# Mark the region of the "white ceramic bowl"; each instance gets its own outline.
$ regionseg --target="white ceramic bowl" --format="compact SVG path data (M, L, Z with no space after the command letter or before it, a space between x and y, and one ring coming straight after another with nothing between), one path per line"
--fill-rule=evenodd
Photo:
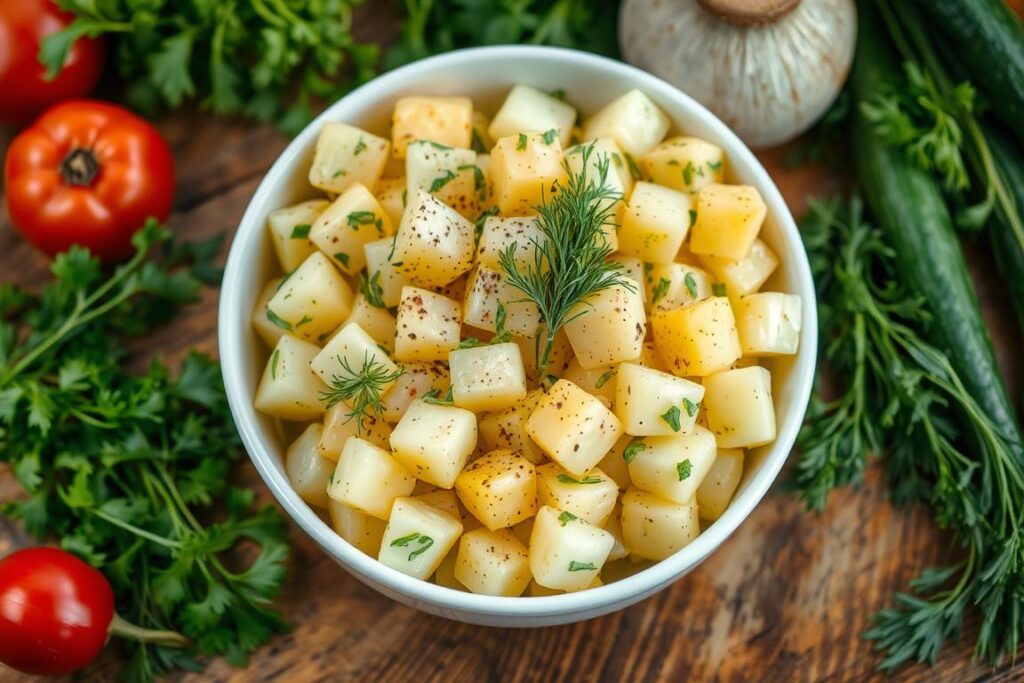
M219 343L226 389L236 424L254 465L284 510L323 550L364 583L398 601L433 614L477 624L518 627L552 625L580 621L626 607L662 590L698 565L730 535L762 499L789 454L803 418L812 385L817 348L815 295L807 259L796 227L779 191L750 150L717 118L697 102L665 82L628 65L581 52L543 47L506 46L463 50L420 61L381 76L335 103L297 136L269 170L247 208L232 244L223 282L219 314ZM568 100L588 114L630 89L639 88L653 99L673 121L675 130L710 140L725 149L729 181L755 185L768 205L768 217L761 235L779 255L782 264L766 288L796 293L803 297L803 330L798 355L772 364L778 425L777 441L748 455L745 475L732 502L722 517L679 553L633 576L582 592L535 598L490 597L455 591L402 574L377 562L348 544L292 490L282 465L286 444L277 421L256 412L252 402L268 353L250 326L250 315L262 285L277 273L265 221L271 210L315 195L306 178L316 137L324 121L339 121L382 132L396 98L414 94L467 95L492 114L509 88L518 82L546 90L565 89Z

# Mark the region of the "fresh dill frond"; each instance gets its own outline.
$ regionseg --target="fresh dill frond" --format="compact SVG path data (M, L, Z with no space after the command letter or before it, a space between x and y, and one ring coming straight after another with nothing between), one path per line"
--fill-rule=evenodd
M537 305L545 332L536 339L539 375L545 374L555 336L566 324L589 311L576 308L593 295L613 286L620 286L635 292L635 285L621 265L606 258L613 252L605 231L617 228L613 220L614 207L623 196L607 183L610 157L602 154L592 166L590 159L595 152L594 142L581 148L581 171L574 173L567 162L563 164L568 178L564 185L560 183L552 198L536 208L537 224L543 234L542 239L530 238L535 248L532 262L523 267L516 260L517 244L513 243L498 255L507 283L524 293L525 299ZM587 169L592 169L597 181L588 176Z
M375 356L367 352L364 356L362 366L356 371L346 358L337 357L341 370L332 376L328 390L321 392L320 397L326 402L328 409L344 401L349 409L346 422L356 419L358 432L362 433L364 419L368 417L375 418L383 413L383 403L382 396L385 390L405 372L401 367L391 370Z

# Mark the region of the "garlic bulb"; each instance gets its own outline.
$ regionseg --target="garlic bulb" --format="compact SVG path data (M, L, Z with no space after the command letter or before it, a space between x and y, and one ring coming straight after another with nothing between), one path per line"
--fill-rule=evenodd
M810 127L831 105L845 81L853 56L856 31L856 13L853 0L624 0L620 17L620 47L626 60L669 81L713 111L752 147L765 147L788 141Z

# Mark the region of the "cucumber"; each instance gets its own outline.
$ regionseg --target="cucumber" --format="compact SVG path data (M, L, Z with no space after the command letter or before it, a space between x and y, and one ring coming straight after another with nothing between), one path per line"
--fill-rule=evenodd
M1015 443L1014 452L1024 459L1019 428L1000 375L991 344L953 224L940 187L932 175L916 166L903 151L886 143L860 112L859 105L876 94L900 85L902 77L894 55L886 42L886 33L871 2L859 3L861 20L855 61L851 79L854 103L853 146L858 179L875 221L884 232L888 244L894 249L900 278L910 290L923 298L932 316L924 332L930 341L945 352L964 385L1007 440Z
M952 52L970 74L972 82L983 91L993 110L1020 140L1024 142L1024 25L1003 0L914 0L914 4L932 27L942 34Z
M1007 217L997 203L996 210L987 227L997 266L1004 282L1009 289L1021 329L1024 330L1024 250ZM1024 216L1024 150L1011 138L991 125L984 125L984 134L996 166L1015 205L1017 216Z

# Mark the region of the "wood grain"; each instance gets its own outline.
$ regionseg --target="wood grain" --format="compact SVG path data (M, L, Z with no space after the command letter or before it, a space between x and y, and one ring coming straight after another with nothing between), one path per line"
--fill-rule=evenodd
M837 492L823 516L805 514L795 497L774 489L737 532L699 568L664 592L630 609L580 624L545 629L509 630L471 626L429 616L396 604L360 584L321 553L298 528L292 528L291 574L279 603L294 630L256 653L244 671L215 660L202 674L178 677L183 681L567 681L864 681L877 679L877 657L859 636L869 625L869 618L924 567L950 558L947 537L934 527L925 508L894 509L887 501L879 470L872 466L862 489ZM186 112L159 123L174 149L180 177L171 228L189 238L235 227L253 190L287 140L268 128ZM979 289L1015 397L1021 389L1020 340L1001 287L983 249L970 249ZM178 321L149 338L141 350L176 361L190 346L216 353L216 291L211 290ZM905 667L888 681L1009 681L1024 678L1024 666L994 670L970 660L971 624L964 643L947 647L935 668ZM761 155L796 215L803 212L807 196L840 187L840 180L821 168L789 169L784 162L784 150ZM5 214L0 220L0 278L32 286L44 280L47 263L15 236ZM17 524L0 520L0 555L29 542ZM114 679L117 662L112 652L77 679L102 681ZM18 497L20 489L8 471L0 467L0 501ZM270 499L249 463L239 467L238 480ZM0 681L32 680L0 668Z

